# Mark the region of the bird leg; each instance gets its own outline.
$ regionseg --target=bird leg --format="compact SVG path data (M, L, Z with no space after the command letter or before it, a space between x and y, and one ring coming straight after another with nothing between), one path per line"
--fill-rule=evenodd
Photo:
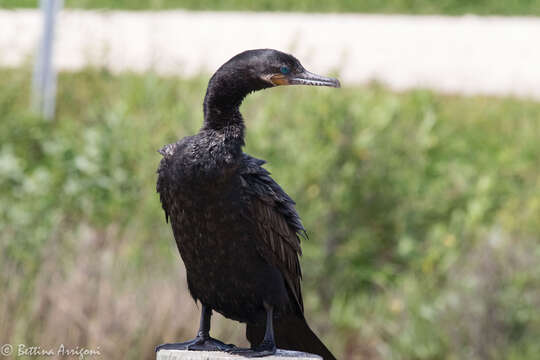
M266 311L266 325L265 334L263 339L261 343L254 347L250 349L238 348L236 347L228 351L231 353L241 355L247 357L260 357L267 356L275 354L277 349L274 336L273 319L273 307L265 303L264 304Z
M212 309L203 304L202 306L199 330L196 337L190 341L179 343L169 343L160 345L156 347L156 352L163 350L183 350L206 351L227 351L236 347L231 344L226 344L209 336L210 326L210 322L212 313Z

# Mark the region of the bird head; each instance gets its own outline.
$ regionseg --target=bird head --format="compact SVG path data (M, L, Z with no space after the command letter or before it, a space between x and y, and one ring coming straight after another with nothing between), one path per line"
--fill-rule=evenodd
M340 87L340 83L337 79L319 75L307 71L297 59L293 56L276 50L265 49L263 50L254 50L254 66L256 74L260 76L260 78L274 86L291 85L326 86L333 87Z
M272 49L257 49L245 51L235 56L223 65L218 71L216 75L220 74L225 81L230 82L235 82L250 91L258 90L269 87L288 85L298 85L319 86L340 87L340 83L337 79L319 75L307 71L302 65L294 56ZM228 86L235 86L229 83Z

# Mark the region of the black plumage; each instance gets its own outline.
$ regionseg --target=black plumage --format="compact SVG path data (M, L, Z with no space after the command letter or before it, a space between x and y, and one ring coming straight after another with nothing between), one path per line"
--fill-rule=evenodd
M160 152L163 156L158 169L157 189L167 219L171 224L178 248L186 268L188 285L191 295L202 304L201 325L197 337L189 342L161 345L156 349L224 350L251 356L261 356L275 353L276 346L296 350L318 353L326 359L335 359L309 328L304 318L300 281L302 276L299 261L301 253L300 240L306 233L296 210L294 202L262 166L265 162L243 153L244 139L244 122L239 110L242 100L251 92L274 86L298 84L339 87L339 81L307 72L293 56L271 49L245 51L222 65L210 80L204 102L204 123L199 133L163 147ZM228 318L247 323L247 336L252 345L251 349L240 349L209 337L210 319L213 309Z

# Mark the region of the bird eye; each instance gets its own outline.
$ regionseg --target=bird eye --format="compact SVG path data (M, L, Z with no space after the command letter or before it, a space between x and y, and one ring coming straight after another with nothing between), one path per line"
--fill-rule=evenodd
M287 74L291 71L290 70L287 66L282 66L280 69L281 73L283 74Z

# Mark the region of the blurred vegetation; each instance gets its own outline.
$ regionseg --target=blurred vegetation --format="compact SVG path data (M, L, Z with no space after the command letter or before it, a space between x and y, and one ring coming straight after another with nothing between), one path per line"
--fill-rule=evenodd
M378 13L431 14L442 14L459 15L468 13L487 15L540 15L540 0L478 0L474 1L466 0L386 0L382 1L372 0L337 0L333 1L321 0L262 0L258 1L252 0L65 0L65 7L82 8L98 8L131 9L139 10L146 9L156 10L178 8L197 10L229 10L252 11L284 11L307 12L355 12ZM0 0L0 7L34 7L38 5L38 0Z
M274 89L249 96L242 108L248 127L246 152L269 161L266 167L295 200L311 239L303 243L304 292L309 320L341 359L533 359L540 351L540 131L540 103L511 99L443 96L420 90L397 94L375 84L367 87L332 89L290 87ZM0 70L0 270L0 343L30 343L45 348L63 345L99 347L105 358L114 358L113 351L126 351L129 358L153 359L153 345L192 337L197 327L197 311L186 290L182 266L155 192L155 170L160 159L157 148L197 131L202 121L202 102L208 76L191 79L163 78L151 73L114 75L96 68L59 77L58 117L48 122L28 112L30 72L19 70ZM220 320L215 336L235 343L244 336L240 327L231 333L233 322Z

